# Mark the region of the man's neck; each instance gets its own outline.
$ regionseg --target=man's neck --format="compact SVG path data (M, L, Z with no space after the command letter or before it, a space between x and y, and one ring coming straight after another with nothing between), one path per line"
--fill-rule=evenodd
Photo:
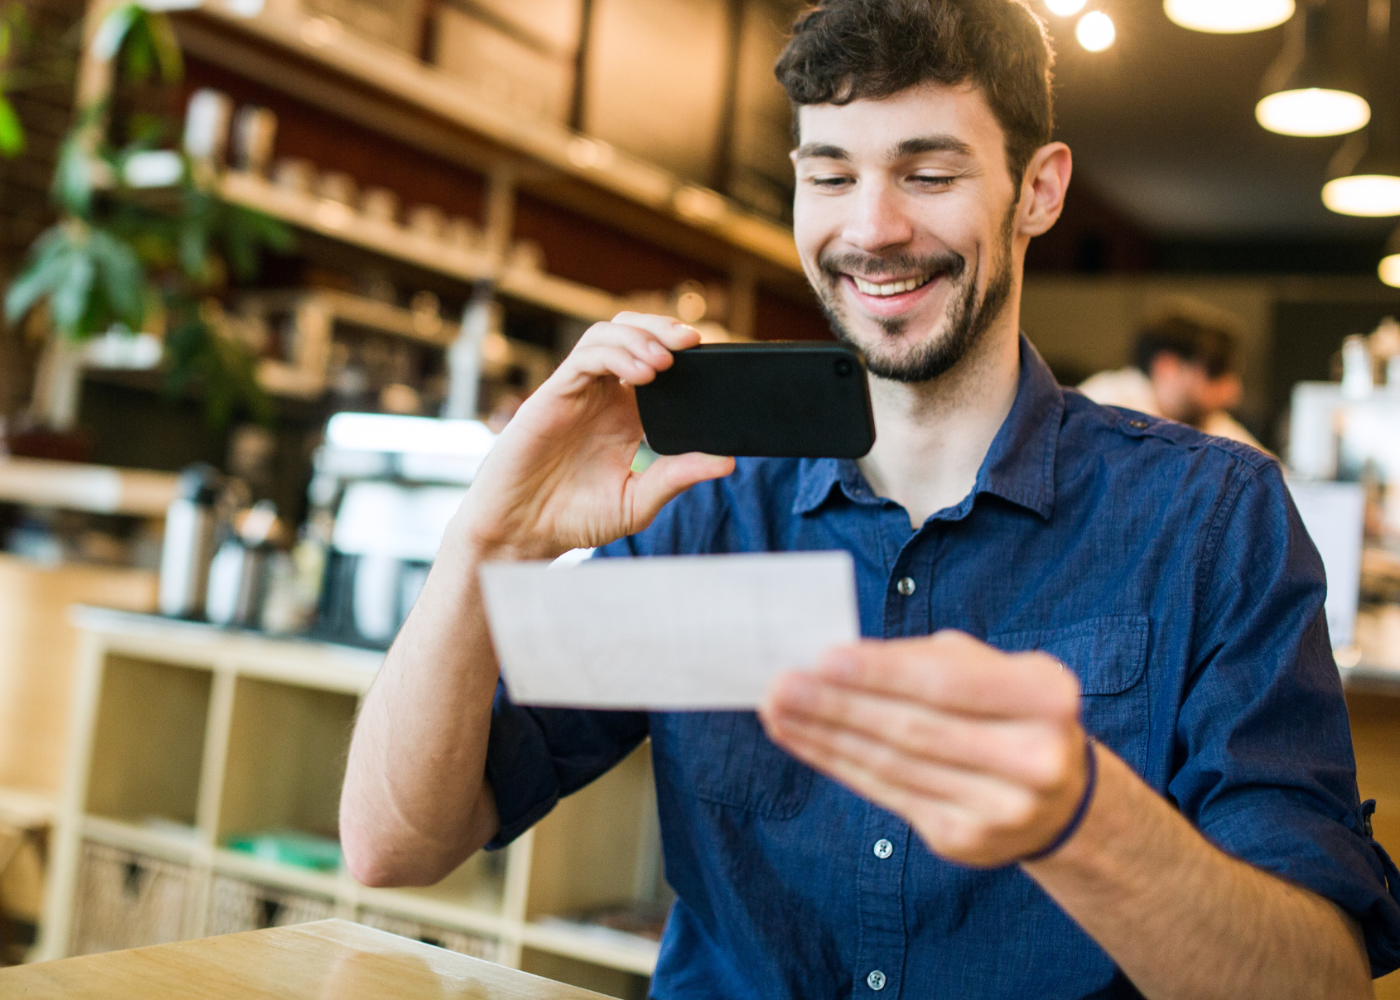
M909 384L871 377L871 393L878 438L873 448L858 464L875 493L902 504L916 529L933 513L959 503L971 492L983 460L1015 401L1019 378L1018 310L1009 307L998 322L954 369L929 382Z

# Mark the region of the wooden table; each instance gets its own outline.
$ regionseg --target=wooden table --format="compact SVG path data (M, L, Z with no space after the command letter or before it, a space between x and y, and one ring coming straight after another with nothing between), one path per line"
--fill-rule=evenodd
M7 1000L269 1000L568 1000L598 1000L598 994L340 920L318 922L34 964L0 970L0 995Z

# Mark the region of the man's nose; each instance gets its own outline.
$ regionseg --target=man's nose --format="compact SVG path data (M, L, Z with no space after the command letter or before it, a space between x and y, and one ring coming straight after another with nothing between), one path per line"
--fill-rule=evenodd
M871 253L909 243L913 235L913 227L903 208L901 194L889 186L877 183L865 183L860 186L852 207L852 214L843 233L843 239L852 246Z

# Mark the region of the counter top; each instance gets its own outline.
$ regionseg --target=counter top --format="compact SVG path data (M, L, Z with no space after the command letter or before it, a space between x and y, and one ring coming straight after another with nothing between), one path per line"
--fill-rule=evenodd
M94 1000L185 1000L196 995L202 1000L550 1000L596 1000L600 995L338 919L54 961L0 970L0 994L15 1000L69 1000L75 996Z

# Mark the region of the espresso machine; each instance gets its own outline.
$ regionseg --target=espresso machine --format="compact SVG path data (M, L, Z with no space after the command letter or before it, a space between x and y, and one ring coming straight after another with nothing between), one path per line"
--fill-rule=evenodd
M311 523L323 525L327 539L324 575L313 634L324 640L374 648L388 648L422 588L446 528L496 436L475 420L449 420L364 413L339 413L328 422L325 442L314 458L310 489Z

